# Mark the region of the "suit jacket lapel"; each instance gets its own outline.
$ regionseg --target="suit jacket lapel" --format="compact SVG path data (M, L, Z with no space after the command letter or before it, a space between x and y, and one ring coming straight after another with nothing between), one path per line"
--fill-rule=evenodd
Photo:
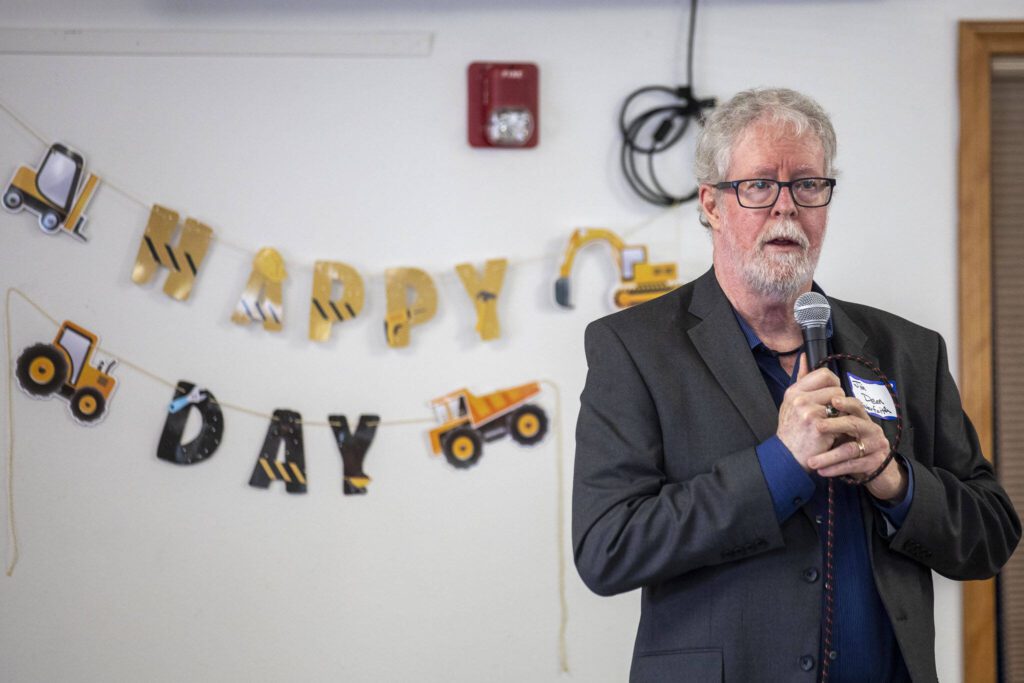
M687 332L697 351L759 441L763 441L775 433L779 417L774 402L736 319L731 305L719 286L712 268L696 282L689 312L702 320Z
M866 358L872 362L877 363L876 359L867 355L865 349L867 337L863 330L846 314L840 303L833 299L830 299L833 327L832 347L834 352L860 356ZM845 372L844 364L849 365L850 361L840 361L840 369Z

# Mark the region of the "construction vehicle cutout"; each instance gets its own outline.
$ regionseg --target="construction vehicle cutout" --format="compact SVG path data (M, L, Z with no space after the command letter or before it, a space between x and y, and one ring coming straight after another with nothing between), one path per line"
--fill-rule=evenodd
M62 144L56 143L51 146L39 167L38 171L26 166L19 167L3 196L3 205L9 211L16 213L24 208L37 215L40 229L47 234L56 234L61 228L83 242L86 238L83 231L86 217L83 213L99 182L98 176L90 173L79 191L79 185L83 171L83 157Z
M429 432L431 448L435 456L443 453L450 464L457 468L464 469L475 465L482 456L483 444L509 435L520 445L531 446L539 442L549 429L547 415L538 405L526 402L541 392L539 384L534 382L477 397L464 388L434 399L430 402L441 425Z
M95 367L89 363L98 344L98 337L84 328L66 320L61 326L52 344L37 343L24 350L18 358L16 364L16 377L21 388L33 397L44 398L57 394L69 401L70 410L74 418L84 424L93 424L103 416L116 385L116 380L109 374L117 362L112 360L104 369L104 362Z
M576 252L588 244L597 241L606 241L612 249L620 276L620 285L613 293L613 303L621 309L653 299L678 287L676 263L651 264L647 262L647 247L640 245L635 246L627 245L611 230L597 228L575 229L569 241L555 286L555 301L562 307L573 308L571 301L571 283L570 278Z

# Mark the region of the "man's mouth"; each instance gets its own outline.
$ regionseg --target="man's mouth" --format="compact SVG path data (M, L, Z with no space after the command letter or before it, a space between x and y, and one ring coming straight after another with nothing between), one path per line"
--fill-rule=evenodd
M794 223L786 221L774 226L762 235L761 250L780 251L785 253L804 252L808 249L808 241L800 229Z

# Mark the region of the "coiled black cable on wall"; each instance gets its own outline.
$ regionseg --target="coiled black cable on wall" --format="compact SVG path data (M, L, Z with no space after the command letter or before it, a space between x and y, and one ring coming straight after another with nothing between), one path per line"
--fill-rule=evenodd
M691 201L697 197L698 189L684 195L676 195L665 189L657 174L654 161L656 156L673 147L685 134L693 121L700 118L704 110L715 107L715 98L701 99L694 96L692 70L697 0L691 0L687 53L687 84L675 87L655 85L638 88L626 98L620 113L619 122L623 140L620 160L623 173L630 187L644 200L660 206L672 206ZM627 120L628 110L637 97L653 93L667 94L673 101L668 104L649 109ZM646 174L640 170L646 165Z

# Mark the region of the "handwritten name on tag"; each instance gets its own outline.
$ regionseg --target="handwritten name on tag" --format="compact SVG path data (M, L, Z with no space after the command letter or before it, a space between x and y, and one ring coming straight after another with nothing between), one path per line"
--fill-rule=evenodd
M847 376L853 396L860 401L869 415L885 420L895 420L897 416L896 409L893 399L882 382L869 380L857 376L847 371ZM895 393L895 382L891 384Z

